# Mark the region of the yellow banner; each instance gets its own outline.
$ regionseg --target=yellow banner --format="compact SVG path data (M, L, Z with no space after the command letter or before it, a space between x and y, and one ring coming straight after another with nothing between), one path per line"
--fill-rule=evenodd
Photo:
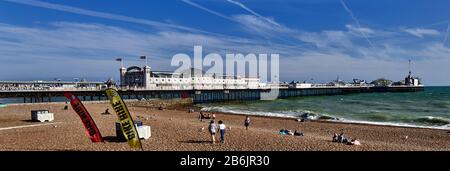
M142 145L140 141L138 133L136 128L129 111L126 105L116 90L110 88L106 90L106 93L110 100L112 106L118 117L118 119L121 125L123 133L129 145L133 148L141 148L142 150Z

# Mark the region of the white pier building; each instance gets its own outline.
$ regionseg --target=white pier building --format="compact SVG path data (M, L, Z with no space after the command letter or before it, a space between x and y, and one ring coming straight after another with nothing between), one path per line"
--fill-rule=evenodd
M177 73L161 71L152 71L150 67L146 66L141 68L136 66L132 66L128 68L120 68L120 88L133 89L158 90L193 90L191 89L200 90L223 89L258 89L267 87L265 83L261 83L259 78L253 78L236 76L232 76L212 74L206 74L200 70L192 68L181 73Z

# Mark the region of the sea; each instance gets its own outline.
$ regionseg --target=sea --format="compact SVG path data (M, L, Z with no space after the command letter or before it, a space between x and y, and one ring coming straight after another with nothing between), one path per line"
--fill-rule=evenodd
M261 101L230 103L210 104L200 105L206 111L222 112L249 115L254 115L319 120L325 120L335 122L357 123L411 127L416 127L442 129L450 130L450 87L426 87L424 91L420 92L394 93L368 93L328 96L319 96L297 97L267 101Z

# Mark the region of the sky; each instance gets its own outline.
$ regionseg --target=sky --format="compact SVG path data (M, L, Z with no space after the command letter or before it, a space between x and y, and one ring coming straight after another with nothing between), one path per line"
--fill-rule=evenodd
M420 77L425 85L450 85L450 13L448 9L450 1L446 0L319 0L135 0L126 1L120 0L99 1L95 0L0 0L0 80L41 80L57 78L68 80L75 78L86 78L93 81L105 80L111 77L118 79L120 64L114 60L118 57L123 57L126 66L145 65L139 56L146 55L153 70L176 70L170 65L173 55L180 53L192 54L194 45L202 45L204 54L214 52L225 56L226 53L255 53L280 54L280 79L284 81L301 80L314 80L314 82L327 82L339 78L350 82L354 78L373 80L381 77L396 81L404 79L408 72L408 60L412 59L412 71L414 75Z

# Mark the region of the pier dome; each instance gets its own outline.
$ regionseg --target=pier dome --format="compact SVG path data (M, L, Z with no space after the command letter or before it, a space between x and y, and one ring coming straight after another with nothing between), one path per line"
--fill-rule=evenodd
M137 66L132 66L128 68L127 67L127 72L134 71L142 71L142 68L141 68Z

